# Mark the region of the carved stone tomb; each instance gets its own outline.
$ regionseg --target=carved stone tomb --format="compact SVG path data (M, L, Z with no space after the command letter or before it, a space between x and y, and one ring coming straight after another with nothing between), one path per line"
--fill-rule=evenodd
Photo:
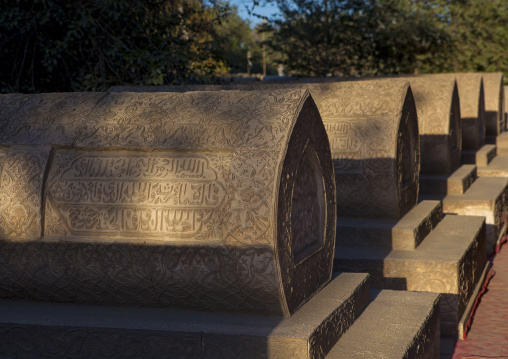
M389 302L403 298L385 291L376 303L376 323L367 314L360 323L354 323L370 302L367 274L342 273L331 278L336 228L335 182L328 138L315 103L305 89L274 90L253 92L223 91L179 94L87 93L28 95L4 95L0 97L0 203L2 207L0 230L0 355L12 356L67 358L72 357L95 357L278 358L323 358L349 329L365 333L378 323L393 331L403 326L413 342L395 347L397 356L434 357L439 349L437 295L404 297L412 317L404 321L393 321L386 309ZM350 348L359 337L352 335L341 339L341 347Z

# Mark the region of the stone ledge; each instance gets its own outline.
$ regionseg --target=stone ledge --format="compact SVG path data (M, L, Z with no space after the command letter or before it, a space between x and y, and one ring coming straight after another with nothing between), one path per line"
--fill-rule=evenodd
M472 185L477 177L477 167L474 165L462 165L449 176L441 175L420 175L420 193L424 195L428 194L451 195L460 195L466 192L468 188Z
M438 358L440 346L439 329L439 295L428 293L420 293L382 290L375 298L349 330L337 343L326 357L327 359L340 358Z
M476 151L472 150L462 150L461 161L464 164L475 164L478 166L487 166L497 154L497 149L496 145L486 144Z
M485 265L484 269L479 280L478 281L474 291L462 316L459 323L458 330L458 339L463 339L464 332L466 329L466 325L471 315L474 305L479 294L485 281L487 275L492 265L492 264L489 260Z
M482 270L486 259L485 246L485 218L476 216L455 216L449 215L444 218L416 249L411 251L395 250L386 250L370 248L353 248L340 246L336 246L334 266L334 271L369 272L372 277L371 285L375 288L429 292L445 294L446 298L441 303L441 331L448 335L456 336L458 323Z
M442 204L438 201L423 201L416 206L410 211L399 221L374 219L339 217L337 220L337 230L336 245L341 245L353 247L361 247L380 248L402 250L411 250L415 249L440 221L442 216Z
M472 216L483 216L486 218L487 230L487 236L486 245L487 255L491 253L502 230L503 225L502 218L502 212L506 209L508 192L508 178L479 177L463 195L453 195L447 196L442 199L444 213Z
M273 356L299 358L323 357L346 331L369 303L368 275L364 274L344 273L338 275L324 288L291 317L256 316L252 315L133 307L117 307L6 300L0 300L0 355L23 355L28 357L35 354L47 358L105 357L106 353L115 357L143 358L148 357L193 357L192 352L201 359L201 352L206 357L237 358L257 358L266 356L268 352ZM76 351L76 342L81 347Z
M500 154L508 154L508 132L502 132L501 134L496 137L497 153Z
M478 175L484 177L504 177L508 178L508 154L502 154L497 156L486 166L478 167Z

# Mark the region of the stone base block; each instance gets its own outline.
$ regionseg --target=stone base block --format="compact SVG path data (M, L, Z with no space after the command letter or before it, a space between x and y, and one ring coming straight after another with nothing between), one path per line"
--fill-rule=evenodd
M490 261L487 261L481 276L478 282L471 298L465 310L459 323L459 327L458 338L460 339L464 339L464 335L466 328L467 323L472 313L473 308L476 300L480 292L485 281L492 264Z
M508 178L508 154L497 155L487 166L478 166L478 175L484 177L503 177Z
M496 139L497 153L500 154L508 154L508 132L503 132L497 136Z
M341 338L326 357L327 359L344 358L438 358L440 348L438 295L430 293L422 293L382 290L377 295L372 302L347 332Z
M497 136L491 135L489 135L485 137L485 143L488 144L496 145L497 140Z
M455 216L447 215L415 250L385 250L373 248L355 248L340 246L336 246L334 266L335 271L367 272L372 275L371 287L377 288L437 293L442 293L441 308L441 332L446 335L457 336L458 332L458 323L464 311L478 281L486 261L485 244L485 218L475 216Z
M464 164L474 164L478 166L487 166L497 154L497 150L496 145L487 144L483 146L477 151L471 150L463 150L461 156L461 162Z
M415 249L440 221L442 217L442 204L438 201L423 201L416 206L410 211L399 221L375 219L356 218L338 217L337 222L336 245L359 247L379 248L403 250L410 250Z
M370 301L368 274L341 273L335 276L329 284L319 292L293 315L287 318L238 314L147 308L98 306L9 300L0 300L0 357L45 358L101 358L105 357L130 358L323 358L363 311Z
M443 195L460 195L466 192L477 177L477 167L474 165L461 165L455 172L448 176L444 175L420 175L419 185L420 183L420 194L427 194L434 195L432 194Z
M484 216L486 219L487 229L486 246L487 254L490 254L495 247L497 241L503 234L503 226L502 213L506 210L508 193L508 178L479 177L463 195L448 195L442 199L444 213L472 216ZM429 198L421 197L427 199Z

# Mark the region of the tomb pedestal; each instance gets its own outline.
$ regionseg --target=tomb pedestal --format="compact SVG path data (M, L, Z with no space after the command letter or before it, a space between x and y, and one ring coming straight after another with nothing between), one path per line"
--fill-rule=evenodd
M417 295L405 292L381 291L371 302L367 274L342 273L335 276L332 281L291 316L286 318L243 314L218 313L158 308L117 307L4 300L0 300L0 354L7 356L58 358L118 357L143 358L311 358L336 357L334 353L349 348L351 344L365 338L366 333L373 333L380 323L393 330L394 336L379 338L371 338L369 347L380 353L391 353L390 358L404 357L403 352L391 350L404 348L416 357L429 358L439 349L439 321L438 298L435 294ZM406 328L402 333L396 333L395 328ZM350 358L360 357L358 353ZM391 316L396 310L397 316Z
M7 95L0 98L0 163L0 297L0 356L59 358L117 357L254 358L324 358L360 316L366 324L356 325L362 336L377 324L387 299L405 303L400 320L392 320L394 327L406 325L407 334L390 342L422 357L430 357L431 348L439 347L437 295L410 296L406 293L380 294L371 308L366 274L340 274L331 281L336 223L335 185L328 138L314 102L306 90L276 90L268 92L228 92L180 94L75 94Z
M503 220L503 211L506 210L508 191L508 178L481 177L477 178L477 167L472 165L463 165L450 176L423 176L421 183L420 200L441 200L443 205L443 212L449 214L472 216L484 216L486 220L486 252L488 256L500 241L506 232L506 224Z
M481 286L479 279L486 264L485 243L485 221L483 217L470 216L446 216L441 220L442 210L441 203L434 201L422 201L400 220L391 224L365 220L363 224L357 223L352 232L349 218L338 218L337 237L334 266L335 271L369 272L373 277L372 286L378 288L441 293L441 334L457 337L461 320L468 303L476 299L472 295L476 286ZM357 242L357 238L362 237L369 238L374 232L379 232L382 238L386 238L385 242ZM387 243L391 232L392 244Z

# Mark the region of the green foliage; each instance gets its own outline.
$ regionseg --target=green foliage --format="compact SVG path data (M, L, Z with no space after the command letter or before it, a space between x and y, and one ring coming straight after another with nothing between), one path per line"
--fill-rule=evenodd
M273 50L283 53L286 59L284 63L289 71L299 74L325 76L331 73L350 73L358 55L362 53L362 42L364 38L362 31L365 19L361 11L363 1L351 0L347 1L337 0L276 0L282 17L272 22L273 36L269 43Z
M247 63L248 54L249 52L252 65L251 73L263 74L263 48L264 38L269 38L271 34L268 30L261 25L252 30L249 22L240 18L236 7L231 7L231 11L226 19L216 24L215 29L215 43L218 48L220 53L232 74L247 72ZM278 56L271 51L266 47L267 69L267 74L277 74L276 68L277 64L273 61Z
M105 90L111 85L126 84L162 84L211 80L223 66L212 41L214 18L222 16L225 12L215 13L198 0L83 0L79 1L53 0L0 0L0 91L5 92L35 92Z
M281 18L270 23L274 32L272 48L284 54L286 67L295 74L324 76L331 74L336 75L387 74L456 71L508 71L508 3L503 0L293 0L271 0L276 2L281 12Z
M367 27L371 59L369 72L380 74L416 73L428 68L438 72L447 59L442 56L447 50L449 46L449 17L448 1L444 0L423 1L401 0L375 0L370 2L366 13L369 23Z
M508 3L504 0L456 0L451 7L450 35L453 40L453 50L450 54L449 69L455 71L482 71L491 72L500 70L508 74Z

